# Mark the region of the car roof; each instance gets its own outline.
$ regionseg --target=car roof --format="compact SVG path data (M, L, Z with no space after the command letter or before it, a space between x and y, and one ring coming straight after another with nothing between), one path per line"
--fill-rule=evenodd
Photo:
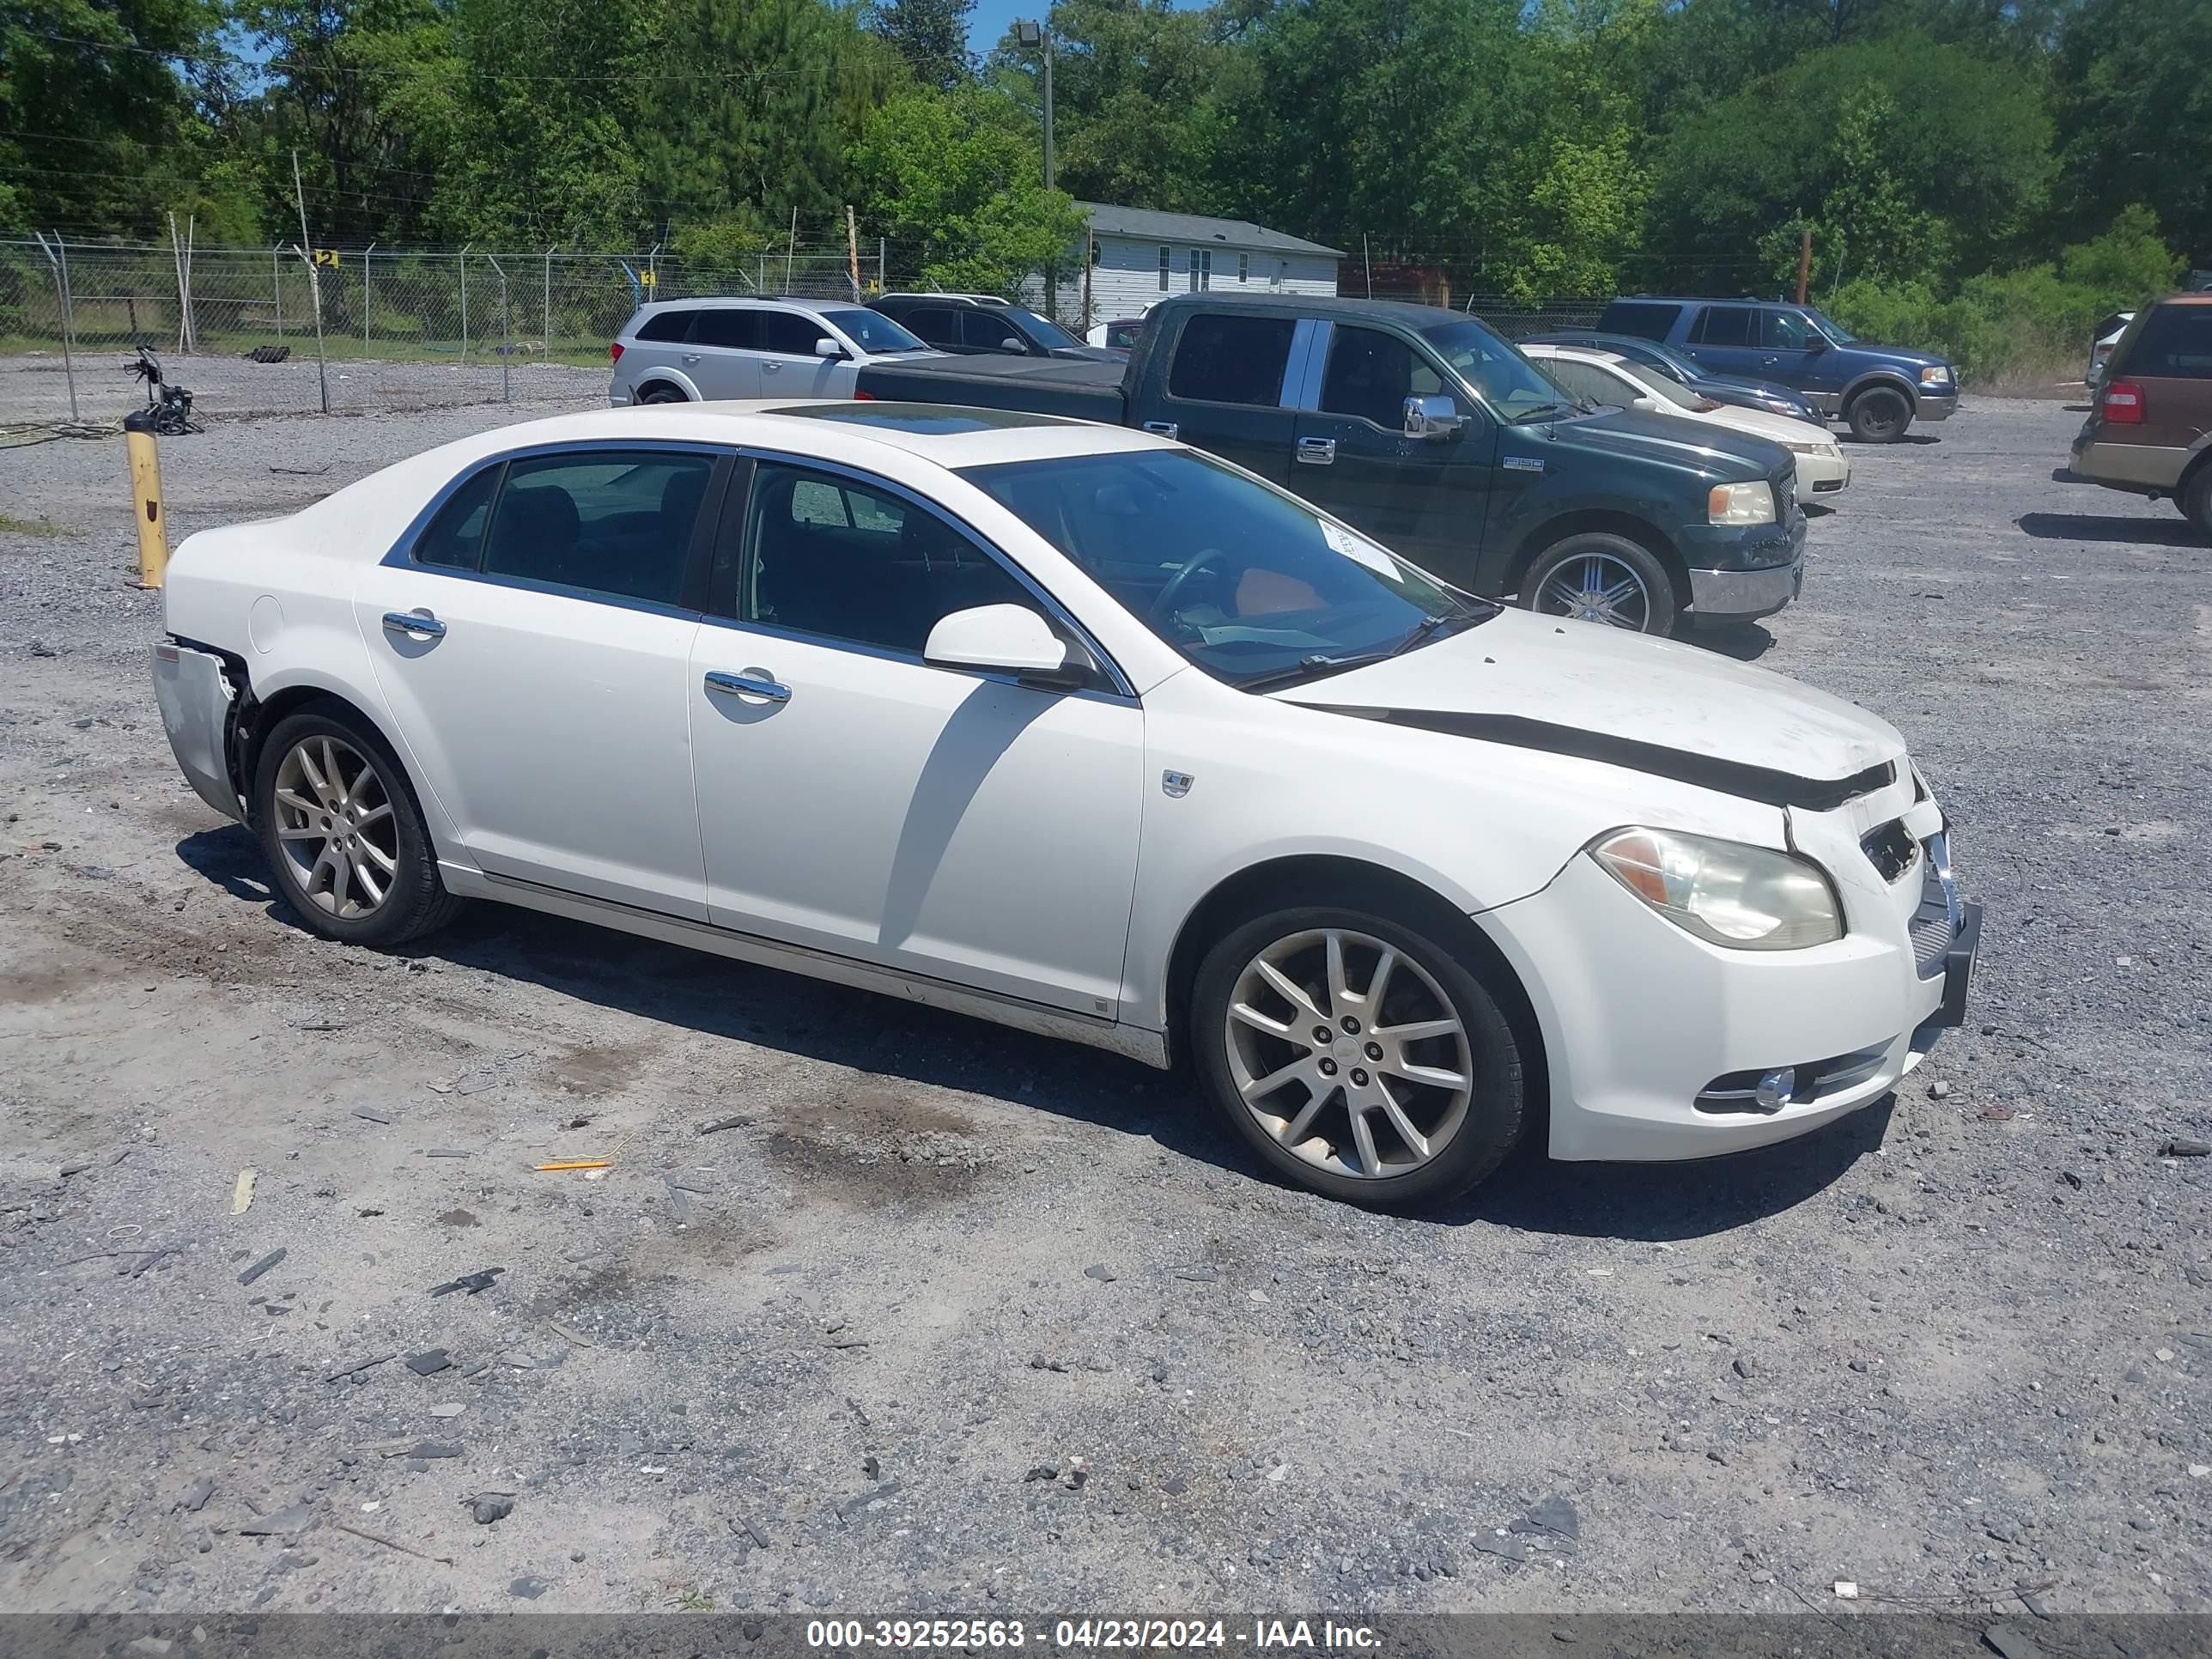
M1433 329L1444 323L1472 322L1488 328L1479 318L1449 308L1405 301L1269 292L1250 295L1208 291L1176 295L1155 303L1146 315L1158 315L1176 309L1233 307L1336 318L1363 317L1396 323L1418 330Z
M962 306L978 307L1011 308L1013 302L994 296L965 293L929 293L908 291L894 291L877 296L878 301L896 301L903 302L933 302L957 307Z
M639 307L630 320L689 307L712 306L790 311L816 316L825 308L853 308L850 301L813 299L802 296L749 295L694 295L676 299L647 302Z
M1628 360L1620 354L1598 349L1540 341L1528 343L1524 348L1533 355L1609 366L1616 365L1631 366Z
M1653 303L1797 307L1799 302L1784 299L1772 299L1753 296L1696 296L1638 295L1618 297L1608 303L1608 309L1613 304L1649 302ZM1804 302L1807 308L1811 308L1812 301Z
M619 441L624 439L697 441L787 450L830 463L867 467L880 463L886 451L897 452L949 470L1009 460L1180 448L1174 441L1131 428L1015 411L886 402L781 398L643 405L562 415L498 428L461 442L482 457L542 445Z

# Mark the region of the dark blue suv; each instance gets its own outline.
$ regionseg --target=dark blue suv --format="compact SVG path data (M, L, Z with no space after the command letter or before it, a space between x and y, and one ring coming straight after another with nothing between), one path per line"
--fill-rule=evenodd
M1778 301L1639 297L1613 301L1597 324L1600 331L1650 338L1680 352L1716 374L1774 382L1791 387L1826 416L1844 420L1855 437L1865 442L1894 442L1915 419L1932 422L1946 419L1957 409L1958 381L1954 366L1939 356L1863 342L1812 307Z

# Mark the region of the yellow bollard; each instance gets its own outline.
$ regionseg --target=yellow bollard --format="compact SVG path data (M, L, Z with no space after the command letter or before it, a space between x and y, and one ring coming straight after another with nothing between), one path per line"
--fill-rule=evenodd
M150 407L132 412L125 421L137 537L140 586L157 589L163 586L169 550L161 515L161 490L154 423L155 412Z

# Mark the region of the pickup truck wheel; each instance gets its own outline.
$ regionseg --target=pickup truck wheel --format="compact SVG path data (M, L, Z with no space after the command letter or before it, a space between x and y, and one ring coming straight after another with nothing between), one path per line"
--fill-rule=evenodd
M1635 631L1663 635L1674 633L1678 611L1674 586L1662 565L1648 550L1623 536L1594 532L1569 536L1540 553L1521 581L1519 601L1523 607L1547 615L1568 617Z
M664 386L657 386L641 393L638 400L641 404L661 404L680 403L687 400L680 391Z
M280 893L309 930L341 943L380 948L396 945L445 925L459 904L444 888L419 807L398 762L377 732L333 704L288 715L270 732L259 755L254 794L264 848Z
M1905 395L1892 388L1875 387L1855 397L1844 414L1854 437L1863 443L1892 443L1903 435L1910 422L1911 410Z
M1236 1132L1282 1177L1327 1195L1381 1209L1431 1205L1457 1196L1493 1172L1519 1140L1523 1116L1522 1055L1498 1001L1463 963L1472 953L1438 941L1431 918L1359 907L1322 906L1279 909L1245 922L1217 942L1200 963L1194 984L1189 1028L1201 1078Z
M2179 497L2177 503L2201 535L2212 541L2212 463L2200 465Z

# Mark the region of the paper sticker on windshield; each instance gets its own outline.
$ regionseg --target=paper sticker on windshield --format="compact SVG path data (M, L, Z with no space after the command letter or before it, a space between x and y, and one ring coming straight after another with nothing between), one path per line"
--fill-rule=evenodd
M1335 552L1378 574L1395 580L1399 574L1394 561L1376 544L1327 521L1320 521L1321 532L1327 544Z

